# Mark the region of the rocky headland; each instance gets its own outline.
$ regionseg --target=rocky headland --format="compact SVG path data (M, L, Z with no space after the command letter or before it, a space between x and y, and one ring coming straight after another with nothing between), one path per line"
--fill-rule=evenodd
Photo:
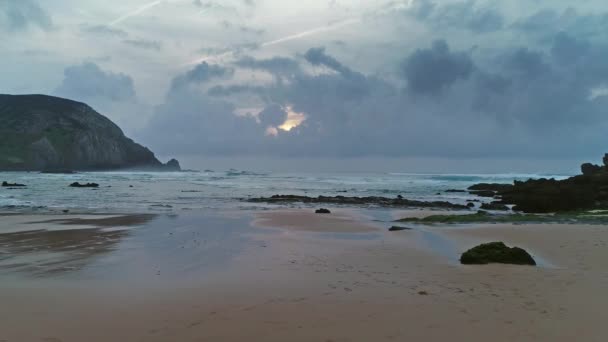
M0 95L0 167L0 171L43 171L47 172L88 171L126 169L157 171L180 171L180 164L174 159L165 164L161 163L149 149L126 137L120 128L110 120L83 103L61 98L43 95Z

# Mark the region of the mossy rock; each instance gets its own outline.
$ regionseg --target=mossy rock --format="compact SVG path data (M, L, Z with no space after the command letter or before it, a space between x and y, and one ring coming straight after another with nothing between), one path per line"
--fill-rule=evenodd
M536 265L535 261L529 253L523 249L518 247L508 247L502 242L492 242L490 243L485 243L470 249L462 254L460 261L463 264L475 264L480 265L494 263L524 265Z
M400 231L411 230L414 228L407 227L397 226L393 226L389 228L389 231L393 232Z

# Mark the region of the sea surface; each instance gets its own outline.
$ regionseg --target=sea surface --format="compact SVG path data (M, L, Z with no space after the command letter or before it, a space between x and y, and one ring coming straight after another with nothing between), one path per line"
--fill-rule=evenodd
M569 175L533 174L420 174L398 173L356 174L270 173L259 173L235 170L222 171L153 173L155 172L88 172L73 174L43 174L35 172L0 172L0 181L27 184L25 188L0 188L0 210L39 212L70 210L93 212L144 212L161 213L216 209L254 210L274 206L247 202L247 198L285 194L316 196L320 195L367 196L395 197L400 194L407 199L424 200L445 200L457 203L465 203L471 196L466 193L445 193L449 189L464 189L473 184L482 182L499 183L511 183L515 180L525 180L539 177L562 179ZM94 182L101 185L98 189L68 187L71 182Z

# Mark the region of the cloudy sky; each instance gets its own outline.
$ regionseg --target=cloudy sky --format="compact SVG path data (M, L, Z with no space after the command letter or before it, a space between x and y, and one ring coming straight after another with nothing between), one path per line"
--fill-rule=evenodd
M608 148L608 5L604 0L440 0L157 0L0 0L0 94L44 93L84 101L119 124L127 134L164 157L178 156L192 167L202 167L211 160L258 164L255 168L272 165L284 168L346 168L372 170L379 168L401 171L532 171L545 167L571 171L573 160L599 159Z

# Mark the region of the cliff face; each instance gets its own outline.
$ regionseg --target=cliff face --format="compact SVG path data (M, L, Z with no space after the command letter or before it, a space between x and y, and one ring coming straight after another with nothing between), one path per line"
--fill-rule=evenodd
M134 142L125 136L117 125L85 104L65 99L42 95L0 95L0 170L26 170L31 171L55 169L86 170L107 170L128 168L171 171L180 169L176 161L166 165L161 163L150 150Z

